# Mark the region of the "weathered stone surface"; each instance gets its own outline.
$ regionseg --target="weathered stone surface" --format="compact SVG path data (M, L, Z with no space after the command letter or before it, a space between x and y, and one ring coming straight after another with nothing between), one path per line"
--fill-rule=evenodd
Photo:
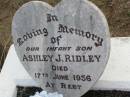
M13 19L12 28L12 34L16 51L19 58L21 62L30 75L36 80L43 89L49 92L53 92L57 91L62 94L66 97L78 97L82 95L90 89L94 83L98 80L104 69L108 60L110 47L109 35L109 31L106 19L100 10L94 5L90 2L86 0L64 0L54 7L54 8L47 4L43 2L39 1L33 1L26 4L21 7L16 13Z

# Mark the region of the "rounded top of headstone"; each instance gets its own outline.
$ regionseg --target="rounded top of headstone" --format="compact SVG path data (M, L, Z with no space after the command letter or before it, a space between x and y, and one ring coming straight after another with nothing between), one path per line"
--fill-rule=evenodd
M16 13L13 19L12 26L12 34L15 47L18 56L21 62L32 78L38 82L40 87L42 87L45 91L62 93L66 97L78 97L82 95L88 91L100 77L104 70L108 60L110 51L110 38L108 25L105 17L101 11L94 4L89 1L85 0L62 0L60 3L53 7L41 1L32 1L22 6Z

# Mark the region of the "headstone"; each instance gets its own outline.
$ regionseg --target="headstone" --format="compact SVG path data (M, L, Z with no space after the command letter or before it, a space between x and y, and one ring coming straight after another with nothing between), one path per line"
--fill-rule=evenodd
M109 33L108 25L104 15L102 13L94 4L86 0L63 0L54 7L53 7L41 1L32 1L25 4L17 11L13 19L12 28L12 34L15 47L18 56L21 62L32 78L38 82L40 87L42 87L44 91L62 93L66 97L79 97L88 91L100 77L104 70L109 57L110 46Z

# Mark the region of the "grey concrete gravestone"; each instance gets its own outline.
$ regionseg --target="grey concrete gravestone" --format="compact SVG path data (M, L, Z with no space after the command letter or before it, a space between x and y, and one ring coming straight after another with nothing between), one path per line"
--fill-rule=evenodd
M54 7L53 7L41 1L32 1L25 4L17 11L13 19L12 28L12 34L15 47L18 56L21 62L32 78L38 82L40 87L49 92L57 92L61 93L66 97L79 97L88 91L100 77L104 70L109 57L110 45L109 34L109 30L107 22L104 15L102 13L94 4L86 0L63 0Z

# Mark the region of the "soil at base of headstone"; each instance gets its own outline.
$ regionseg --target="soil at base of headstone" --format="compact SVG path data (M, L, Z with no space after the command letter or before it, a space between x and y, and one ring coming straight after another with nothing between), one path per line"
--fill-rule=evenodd
M124 91L120 91L112 90L114 91L102 90L93 90L89 91L81 97L130 97L130 92ZM26 97L33 96L36 92L40 92L43 90L41 88L35 87L25 87L17 86L17 97Z

